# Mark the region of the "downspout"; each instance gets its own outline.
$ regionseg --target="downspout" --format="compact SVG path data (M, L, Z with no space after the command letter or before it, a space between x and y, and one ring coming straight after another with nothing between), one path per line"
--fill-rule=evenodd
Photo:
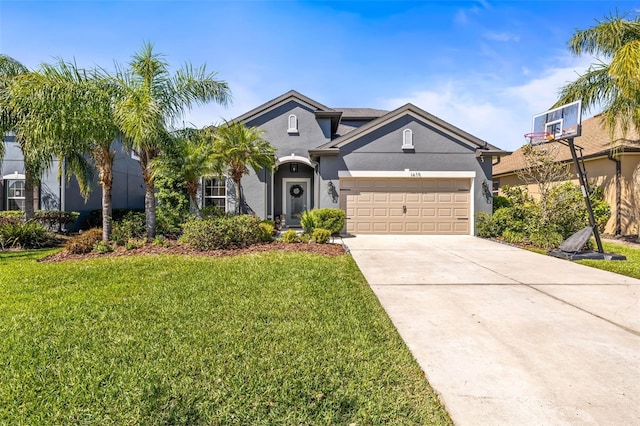
M615 235L620 237L621 233L621 218L622 214L621 209L621 160L613 157L610 150L607 155L607 158L612 161L616 163L615 170L615 190L616 188L615 197L616 210L615 227Z

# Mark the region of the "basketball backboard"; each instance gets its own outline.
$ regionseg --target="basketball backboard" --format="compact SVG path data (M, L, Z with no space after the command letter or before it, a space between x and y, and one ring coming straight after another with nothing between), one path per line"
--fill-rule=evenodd
M532 133L539 134L547 133L547 140L567 139L580 136L581 132L581 101L576 101L548 111L538 114L533 117Z

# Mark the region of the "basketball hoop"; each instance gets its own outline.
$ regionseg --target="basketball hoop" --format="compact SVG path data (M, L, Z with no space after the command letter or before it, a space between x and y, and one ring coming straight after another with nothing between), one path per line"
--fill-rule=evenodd
M535 144L540 144L546 142L552 141L554 138L552 134L548 132L533 132L525 134L524 137L528 139L530 144L537 145Z

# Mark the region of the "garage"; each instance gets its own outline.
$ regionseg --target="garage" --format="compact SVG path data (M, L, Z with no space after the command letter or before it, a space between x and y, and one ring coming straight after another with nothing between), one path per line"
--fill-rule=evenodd
M340 178L341 207L347 212L346 231L351 234L427 234L450 235L469 235L471 231L471 191L472 179L464 178L390 178Z

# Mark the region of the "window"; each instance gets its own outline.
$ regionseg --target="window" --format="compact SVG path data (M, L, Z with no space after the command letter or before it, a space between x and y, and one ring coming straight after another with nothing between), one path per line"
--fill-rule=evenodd
M24 210L25 206L25 180L6 180L7 194L7 210Z
M205 178L203 182L203 193L204 197L203 206L218 206L226 212L226 177L216 177L214 178Z
M287 132L290 133L297 133L298 131L298 124L296 115L292 114L288 116L288 128Z
M402 149L412 149L414 148L412 134L412 130L410 129L405 129L403 132L403 138Z

